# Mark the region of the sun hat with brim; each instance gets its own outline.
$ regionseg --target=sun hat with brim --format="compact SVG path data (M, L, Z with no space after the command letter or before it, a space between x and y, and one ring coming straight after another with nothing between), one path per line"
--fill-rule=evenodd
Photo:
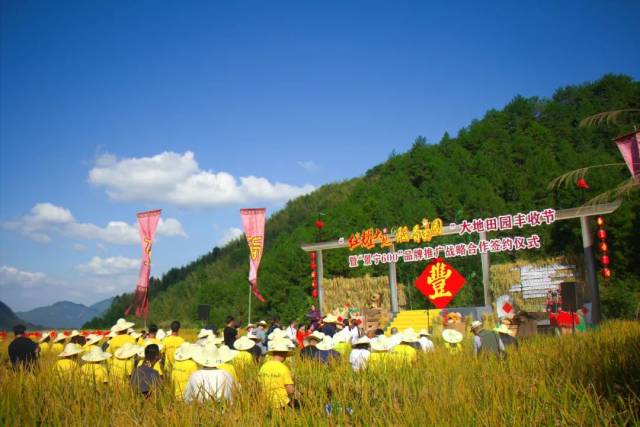
M251 328L255 328L256 326L255 324L251 323L250 322L247 326L247 329Z
M224 357L228 357L228 361L229 361L235 358L239 353L239 351L234 349L230 349L227 345L222 345L217 348L226 356Z
M213 345L218 346L224 342L224 340L222 337L218 337L214 335L210 335L202 339L202 341L200 344L204 346L209 345Z
M389 343L388 339L384 336L379 336L372 340L371 339L370 346L372 351L377 352L385 352L389 350Z
M86 362L101 362L106 360L111 357L111 353L104 352L98 347L93 347L90 351L81 356L81 359Z
M471 324L471 330L476 330L474 329L482 328L483 325L481 321L473 321Z
M138 340L141 336L142 338L142 333L136 332L135 331L128 334L136 340Z
M282 338L288 338L286 331L283 330L279 328L275 328L268 336L269 341L270 340Z
M412 329L407 329L401 333L400 342L411 343L418 342L419 338L418 334Z
M423 329L420 330L418 334L420 335L418 336L431 336L431 334L428 330L423 328Z
M83 351L82 347L80 345L73 343L67 343L62 352L58 354L58 357L68 357L79 354Z
M242 336L234 342L234 348L237 350L244 351L248 350L252 348L257 344L247 336Z
M114 326L110 327L112 332L118 332L125 331L130 328L131 328L136 324L132 322L128 322L125 318L119 318Z
M174 354L174 359L177 361L183 361L191 359L194 353L199 346L189 343L184 342L181 346L177 348Z
M79 331L77 330L72 330L71 335L70 333L69 338L73 338L74 337L79 336L81 335Z
M290 346L291 341L285 338L274 339L269 341L268 346L267 353L284 353L291 354L292 350Z
M319 331L314 331L308 336L304 339L304 345L309 345L310 340L315 340L319 342L322 341L325 336L325 334Z
M197 337L199 339L205 338L208 336L213 336L214 334L214 332L212 330L208 329L201 329L198 334Z
M366 336L363 336L359 338L352 344L355 346L365 346L363 345L369 346L371 342L371 340L370 338Z
M145 356L145 350L147 346L154 344L158 346L160 352L162 353L164 350L164 346L161 344L159 344L145 340L145 341L142 346L138 346L138 353L137 353L139 357L144 358Z
M218 348L214 346L206 346L193 354L192 358L199 366L210 368L214 368L219 366L225 363L231 359L226 358L222 351Z
M249 339L259 342L263 341L262 340L260 337L252 333L250 333L246 335Z
M329 336L325 336L322 341L317 344L316 347L319 350L326 351L334 349L336 344L333 339Z
M128 359L136 355L140 350L140 346L130 343L126 343L116 350L114 354L115 358L122 360Z
M52 341L55 343L60 342L68 338L68 336L63 333L57 333L57 334L54 340Z
M511 335L511 331L510 330L505 324L501 324L501 325L495 328L494 329L495 332Z
M159 329L156 334L156 338L160 340L163 340L167 336L166 332L162 329Z
M39 343L40 343L44 342L47 338L51 337L51 331L50 331L42 334L41 338L39 339Z
M263 320L262 320L258 322L258 325L261 326L267 326L267 322Z
M337 323L338 319L335 315L331 314L328 314L323 320L324 323Z
M445 329L442 333L442 338L447 342L451 344L456 344L462 341L463 337L463 336L459 331L452 329Z
M111 331L105 336L108 338L113 338L118 335L117 334L117 333L113 331Z
M351 337L347 330L343 329L341 332L337 333L333 336L333 340L335 344L348 342Z
M93 345L99 342L102 338L100 335L95 334L91 334L86 337L87 341L86 340L86 345Z

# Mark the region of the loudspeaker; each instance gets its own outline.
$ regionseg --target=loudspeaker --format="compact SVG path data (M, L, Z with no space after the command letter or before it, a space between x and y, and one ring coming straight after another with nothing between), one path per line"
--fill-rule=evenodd
M205 321L203 322L208 322L209 318L210 309L210 305L198 305L198 320Z
M575 312L582 307L582 296L579 290L576 282L562 282L560 285L561 296L562 302L562 310L567 311Z

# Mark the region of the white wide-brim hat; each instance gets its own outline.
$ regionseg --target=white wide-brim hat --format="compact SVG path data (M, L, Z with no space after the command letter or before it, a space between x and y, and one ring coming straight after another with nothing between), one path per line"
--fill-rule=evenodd
M423 328L423 329L420 330L419 333L420 336L431 336L431 335L428 331L428 330Z
M130 343L126 343L115 351L114 356L115 358L123 360L128 359L136 355L140 350L140 346Z
M278 352L290 354L292 353L291 342L289 339L283 338L279 338L268 341L268 346L267 353L271 353Z
M389 350L389 339L382 335L377 337L370 341L370 346L372 351L377 352L385 352Z
M325 336L322 341L317 344L316 347L319 350L326 351L334 349L336 344L333 339L329 336Z
M366 336L363 336L359 338L353 343L354 346L365 345L370 345L371 341L371 339L370 338Z
M275 328L268 336L268 339L271 340L283 338L288 338L286 331L283 330L279 328Z
M86 344L87 345L93 345L101 341L102 337L100 335L94 334L90 334L85 338L87 339Z
M156 334L156 338L160 340L162 340L167 336L166 332L162 329L159 329Z
M82 347L80 345L73 343L68 343L62 352L58 354L58 357L67 357L79 354L83 351Z
M205 338L208 336L213 336L214 334L214 332L212 330L208 329L201 329L198 334L197 337L199 339Z
M346 328L341 331L337 333L333 336L333 340L335 344L348 342L351 337L348 330Z
M337 323L338 319L335 315L331 314L328 314L323 320L324 323Z
M111 331L114 332L121 332L133 327L135 323L127 321L127 320L123 318L119 318L114 326L111 327Z
M237 350L245 351L250 349L254 347L256 345L255 341L251 340L248 336L242 336L234 342L234 348Z
M181 346L177 348L174 354L174 359L177 361L183 361L191 359L195 351L197 351L198 346L197 345L185 342Z
M74 338L72 337L80 336L80 332L77 330L72 330L71 335L70 333L69 338Z
M129 335L135 339L137 341L141 336L142 338L142 333L133 331L134 332L129 333Z
M419 338L418 334L412 329L410 328L405 330L400 334L400 342L412 343L417 342L418 342Z
M474 329L482 328L483 324L481 321L476 321L478 320L471 322L471 330L476 330Z
M88 362L101 362L106 360L111 357L111 353L104 352L98 347L93 347L90 351L81 356L81 360Z
M55 343L60 342L66 339L67 337L68 336L61 332L59 333L57 333L56 336L53 341Z
M118 335L117 334L115 331L110 331L106 336L108 338L113 338Z
M308 336L304 339L304 343L303 343L305 346L308 345L311 340L315 340L319 342L323 340L325 336L325 334L319 331L314 331Z
M263 340L258 336L253 333L249 333L248 335L247 333L247 338L248 338L255 341L260 342Z
M442 333L442 338L447 342L451 344L456 344L462 341L463 340L463 336L459 331L452 329L445 329Z
M262 320L261 319L258 323L259 326L266 326L268 325L266 321Z
M50 331L42 334L41 338L39 339L39 343L42 343L43 341L51 336L51 331Z

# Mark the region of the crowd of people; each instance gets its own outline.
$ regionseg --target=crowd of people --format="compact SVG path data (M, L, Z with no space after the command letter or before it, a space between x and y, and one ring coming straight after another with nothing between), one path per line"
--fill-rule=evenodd
M415 362L418 352L429 352L434 350L430 332L425 329L415 332L412 328L400 331L393 327L388 337L379 329L365 332L355 319L341 321L331 314L323 318L312 320L309 325L299 325L294 320L283 327L275 316L269 326L265 321L247 325L246 334L240 335L238 323L230 316L220 334L212 327L200 330L194 343L187 342L180 335L180 322L172 321L169 333L152 324L146 331L136 332L134 323L121 318L112 327L105 340L99 333L85 336L77 331L66 334L44 333L37 344L25 335L25 326L17 325L14 329L15 338L8 348L11 362L16 369L31 369L41 354L52 353L56 356L55 371L61 375L78 375L85 381L102 384L118 381L128 382L135 392L148 397L163 383L169 384L177 398L189 402L210 400L231 401L235 387L240 387L236 368L252 364L259 364L258 383L274 408L300 406L299 400L295 398L295 386L290 368L285 362L292 355L299 353L300 358L324 364L346 360L354 371L380 369L390 363L395 365ZM481 322L476 321L471 324L474 354L489 353L504 355L508 346L517 344L503 326L494 330L484 330ZM452 329L444 329L442 336L446 348L453 353L461 351L462 333Z

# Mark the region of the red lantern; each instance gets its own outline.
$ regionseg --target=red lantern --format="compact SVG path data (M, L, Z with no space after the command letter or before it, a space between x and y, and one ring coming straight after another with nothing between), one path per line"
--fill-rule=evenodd
M315 261L312 261L310 265L311 270L316 270L317 265L316 265Z
M315 288L312 292L312 296L314 299L318 297L318 292Z
M607 234L606 230L602 229L601 229L596 232L597 237L601 240L605 240L607 238Z
M601 272L602 277L607 280L611 277L611 270L608 268L606 267L602 269Z
M600 260L601 265L607 267L605 266L609 266L610 262L609 256L607 255L603 255Z
M603 216L598 216L596 219L596 223L599 228L603 228L605 224L605 220Z
M315 223L316 228L319 230L321 230L323 228L325 224L324 223L321 219L318 219Z
M311 260L315 261L316 259L316 252L310 252L310 256Z
M598 248L600 252L605 253L608 251L608 244L605 242L603 241L598 244Z
M314 280L312 283L312 287L313 289L317 289L317 281Z
M579 189L583 189L584 190L589 189L589 187L585 179L584 178L580 178L577 182L577 184L576 184Z
M311 277L314 279L316 279L316 272L314 271L311 272Z

